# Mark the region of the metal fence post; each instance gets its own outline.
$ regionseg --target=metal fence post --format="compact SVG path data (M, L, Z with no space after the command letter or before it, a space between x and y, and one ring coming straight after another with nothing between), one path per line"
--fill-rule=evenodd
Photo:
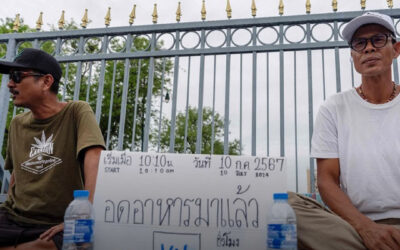
M7 85L9 79L8 75L3 74L1 86L0 91L0 115L0 131L0 152L3 147L4 135L6 127L8 115L9 102L10 98L10 94L8 90ZM8 187L10 176L10 174L5 172L4 165L4 159L0 154L0 170L2 173L2 182L0 194L0 203L5 200L6 195L3 195L4 190ZM7 47L6 60L11 61L14 57L16 53L16 39L9 39Z
M0 90L0 110L2 115L0 115L0 149L2 148L3 144L4 134L6 126L8 115L8 111L10 94L8 90L7 85L9 79L8 75L3 74L2 78L2 82ZM6 60L10 61L14 58L16 50L16 40L14 39L9 39L7 47Z

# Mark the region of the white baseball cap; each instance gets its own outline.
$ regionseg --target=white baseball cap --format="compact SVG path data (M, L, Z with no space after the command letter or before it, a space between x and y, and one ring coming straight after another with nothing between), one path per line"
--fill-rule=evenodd
M342 37L348 42L350 42L353 36L353 35L357 30L357 29L366 24L378 24L382 26L383 26L394 34L395 34L395 28L393 22L393 21L390 16L383 14L375 12L366 12L366 13L353 19L349 22L347 24L343 30L342 33Z

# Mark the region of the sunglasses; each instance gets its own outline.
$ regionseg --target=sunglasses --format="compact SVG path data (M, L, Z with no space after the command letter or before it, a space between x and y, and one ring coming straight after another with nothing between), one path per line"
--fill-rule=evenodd
M16 83L20 83L23 79L23 78L31 76L44 76L45 74L31 72L17 71L13 71L11 72L10 73L10 79L14 81Z
M365 49L367 45L368 41L370 41L373 47L376 48L380 48L385 47L387 43L389 38L391 38L394 43L396 40L393 35L389 34L378 34L368 38L357 38L353 39L350 43L350 47L354 50L359 52Z

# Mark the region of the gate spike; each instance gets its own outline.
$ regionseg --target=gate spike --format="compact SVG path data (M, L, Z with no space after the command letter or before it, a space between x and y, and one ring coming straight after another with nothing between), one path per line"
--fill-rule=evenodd
M16 16L15 20L13 24L13 30L14 32L18 32L18 31L20 27L20 14L16 14Z
M88 23L88 9L85 9L84 15L82 19L80 20L82 21L81 26L82 28L86 28Z
M111 7L108 7L108 10L104 19L105 19L105 25L107 28L110 24L111 20Z
M129 16L129 23L131 26L134 22L135 17L136 19L136 4L134 4L133 8Z
M361 9L364 10L365 10L366 6L366 0L361 0Z
M280 0L279 7L279 15L283 15L284 13L284 5L283 0Z
M392 9L393 7L393 0L387 0L388 6L388 8Z
M256 7L255 0L252 0L251 8L251 12L253 17L256 17L256 13L257 9Z
M230 0L227 0L227 4L226 9L228 19L230 19L232 16L232 9L230 4Z
M58 21L58 26L61 31L64 27L65 21L65 15L64 17L65 12L63 9L62 12L60 19Z
M156 24L158 19L157 6L157 4L154 4L154 7L152 15L153 18L152 21L155 25Z
M181 11L181 2L178 2L178 5L176 13L176 21L179 22L180 22L182 14Z
M206 13L205 0L203 0L202 3L201 15L201 19L204 21L206 18Z
M306 3L306 13L309 14L310 14L311 10L311 4L310 0L307 0Z
M39 18L38 19L36 23L36 30L39 31L41 30L41 26L43 25L43 12L40 12Z
M333 11L336 12L337 10L338 3L337 0L333 0L332 3Z

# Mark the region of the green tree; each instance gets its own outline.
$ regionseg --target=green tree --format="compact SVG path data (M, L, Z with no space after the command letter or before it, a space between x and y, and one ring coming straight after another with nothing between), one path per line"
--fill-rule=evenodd
M198 108L190 107L188 109L187 124L186 121L186 113L182 112L178 113L176 118L175 139L175 152L184 153L195 153L197 134ZM223 117L217 112L214 113L214 127L213 125L213 116L212 109L206 106L203 110L202 144L201 154L211 154L212 136L212 129L214 128L214 143L213 154L223 154L224 152L223 134L224 130L224 126ZM171 129L170 120L166 119L163 119L160 140L160 147L162 151L168 151L169 147L170 133ZM240 152L240 145L239 140L235 139L229 143L229 155L238 155ZM153 144L157 145L158 141L158 137L155 133L153 136ZM185 134L186 128L187 126L186 145L186 152L185 151Z
M130 149L141 150L144 130L148 87L149 59L141 59L140 70L140 76L138 76L139 66L139 60L129 60L129 74L127 98L127 106L125 124L125 130L123 138L123 149ZM123 89L125 70L125 60L105 61L105 66L104 85L102 101L102 110L99 124L104 137L109 139L108 149L113 149L117 147L120 122ZM82 64L81 82L79 99L88 101L95 111L96 106L101 67L100 62L86 62ZM171 80L170 81L171 71L173 66L171 60L165 59L165 69L162 60L156 58L154 66L154 80L152 92L152 100L159 98L154 97L161 95L162 77L163 68L164 68L164 93L170 90ZM66 100L72 99L74 92L74 83L76 79L77 66L73 63L69 63L68 68L68 77L60 85L63 89L60 93L60 99L64 94ZM132 36L132 51L145 51L150 50L150 43L147 38L140 36L138 37ZM109 40L108 46L115 53L124 52L126 45L126 37L114 37ZM85 52L89 54L101 52L102 39L97 37L88 39L85 45ZM77 51L79 42L76 38L65 41L60 53L68 55ZM139 83L139 87L136 119L137 123L133 132L133 123L137 83ZM64 29L77 29L77 24L72 20L66 23ZM113 97L110 128L108 128L109 112L111 101L111 94ZM152 102L151 117L154 117L158 111ZM163 41L157 43L155 50L162 49ZM92 72L91 79L91 83L89 88L89 72ZM66 72L66 64L62 64L63 72ZM132 146L132 140L133 136L135 142ZM114 78L115 85L111 86ZM116 68L114 76L114 64ZM108 136L108 129L110 132Z
M129 61L130 66L128 83L127 106L124 137L123 144L123 149L132 148L136 150L140 150L142 145L145 122L148 82L149 59L142 59L140 69L141 73L137 81L138 73L138 59ZM109 149L113 149L117 147L120 122L123 83L124 83L125 60L118 60L112 61L110 60L105 62L104 86L102 100L102 110L99 124L105 138L109 137ZM101 67L101 62L82 62L81 74L77 77L77 63L61 63L63 77L60 82L59 98L67 101L73 99L76 79L80 77L79 99L87 101L95 111L96 106ZM170 59L166 59L164 68L162 59L156 59L154 66L154 80L152 92L152 100L151 117L154 117L158 111L154 104L155 97L161 95L161 86L163 67L164 69L164 93L170 90L171 82L170 78L173 65ZM71 55L77 52L79 44L79 39L68 39L63 41L60 54L65 55ZM89 39L85 43L85 53L91 54L100 52L102 47L102 37L94 37ZM150 50L149 41L144 35L137 37L133 37L132 50L141 51ZM109 48L116 52L124 52L126 41L126 37L117 37L109 39ZM55 54L55 40L40 41L39 47L50 54ZM135 130L133 132L133 122L136 93L136 86L137 82L139 83L139 88L137 110L137 122ZM1 28L5 30L3 33L12 32L13 22L12 18L8 18L2 23ZM64 30L73 30L78 29L78 25L72 19L64 25ZM114 89L113 98L110 131L108 136L108 120L112 89ZM10 102L7 127L13 115L14 105ZM35 31L23 24L23 20L21 20L20 32ZM27 47L33 47L32 42L24 42L18 48L19 51ZM114 87L112 88L114 63L116 64L115 81ZM162 41L157 43L155 50L161 49L163 45ZM23 111L23 109L16 109L15 115ZM135 145L131 145L133 135L135 138ZM6 140L3 147L3 156L5 153ZM57 30L53 25L50 30ZM89 72L91 73L89 86ZM68 68L68 75L65 74ZM4 47L4 54L6 50Z
M14 20L11 18L6 17L5 19L1 18L0 19L0 33L3 34L8 33L12 33L14 32L13 27ZM24 20L22 17L20 20L20 26L17 32L20 33L27 32L31 32L35 30L31 28L28 25L24 24Z
M11 121L14 112L17 113L23 112L23 109L15 109L15 112L14 110L14 106L12 101L10 101L7 116L6 128L4 137L1 152L3 156L5 155L8 135L8 130L9 124ZM14 20L11 18L0 18L0 34L12 33L14 32L13 27ZM20 18L20 26L18 30L18 32L22 33L25 32L32 32L33 30L28 25L24 24L24 19ZM7 50L7 44L3 43L0 43L0 58L4 58L6 54ZM21 49L24 48L31 47L32 45L28 43L24 43L20 45Z
M3 146L1 149L1 154L5 157L7 143L8 133L8 128L14 113L19 113L23 111L23 109L14 109L14 104L10 101L7 115L6 128L3 140ZM3 34L10 33L14 32L13 27L13 22L14 22L12 18L0 18L0 34ZM20 26L17 32L29 32L34 31L28 25L24 24L24 20L20 18ZM7 44L3 43L0 43L0 58L4 58L6 54L7 50ZM21 50L23 48L31 47L31 44L27 43L24 43L20 45ZM0 170L0 188L2 185L2 180L3 176L1 175L3 174Z
M150 59L142 59L140 66L140 74L138 82L139 60L130 60L130 65L129 80L127 96L127 108L125 125L124 142L123 148L132 148L136 150L141 150L142 146L145 123L145 119L147 99L149 67ZM119 122L121 107L125 61L109 61L107 63L106 72L113 72L114 63L116 63L116 69L113 108L110 131L110 143L109 148L115 148L118 142ZM112 80L113 74L105 74L105 82L104 93L105 97L103 100L102 117L100 122L100 126L105 136L107 131L108 123L108 112L110 105L111 98ZM158 111L154 104L158 99L161 94L163 63L159 58L154 65L154 80L152 92L152 100L151 117L155 117ZM170 59L165 60L164 85L164 93L170 90L171 82L170 76L173 65ZM148 40L144 38L138 38L134 40L134 46L139 50L143 50L147 48L149 44ZM135 130L133 134L134 113L137 83L139 83L136 123ZM134 137L135 145L131 145L133 135ZM158 44L158 49L163 45ZM149 133L151 138L153 133Z

